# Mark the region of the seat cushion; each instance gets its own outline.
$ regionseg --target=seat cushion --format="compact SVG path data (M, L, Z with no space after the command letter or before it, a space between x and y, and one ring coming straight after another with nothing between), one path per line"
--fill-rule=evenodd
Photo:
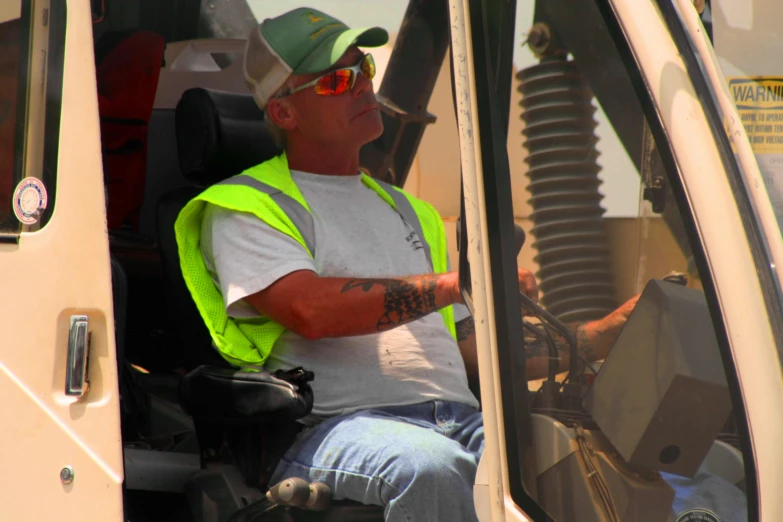
M313 401L313 393L308 383L313 379L313 374L299 368L285 372L279 370L273 374L265 370L255 371L241 371L236 369L207 366L199 366L183 377L179 387L180 399L183 409L197 420L221 424L246 425L295 421L311 412Z

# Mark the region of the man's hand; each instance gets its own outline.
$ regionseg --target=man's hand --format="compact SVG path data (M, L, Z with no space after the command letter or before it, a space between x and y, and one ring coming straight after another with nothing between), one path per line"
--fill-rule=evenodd
M536 279L533 273L529 270L522 268L518 268L518 280L519 290L536 303L539 301L539 292ZM452 294L455 302L465 304L459 286L458 272L450 272L447 276L452 287Z
M639 298L640 294L629 299L619 307L603 318L581 325L576 328L579 351L586 360L591 361L605 358L625 325Z
M539 292L536 279L533 273L529 270L522 268L518 268L518 278L520 291L536 303L539 301Z
M638 294L628 300L600 321L602 323L602 329L608 333L612 333L616 339L635 307L641 294Z
M456 324L457 339L459 347L463 357L469 379L478 379L478 367L476 347L475 326L472 316L464 319ZM520 291L537 303L539 299L539 292L536 280L534 274L529 270L522 268L518 268L518 282ZM454 278L453 282L455 294L455 302L464 303L459 287L457 273L452 273Z

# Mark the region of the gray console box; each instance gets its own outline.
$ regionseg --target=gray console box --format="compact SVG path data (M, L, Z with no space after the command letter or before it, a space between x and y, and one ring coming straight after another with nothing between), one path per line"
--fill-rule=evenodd
M711 319L703 292L662 281L652 280L647 286L599 372L583 403L610 442L628 463L687 477L693 477L731 412L731 402L722 362Z

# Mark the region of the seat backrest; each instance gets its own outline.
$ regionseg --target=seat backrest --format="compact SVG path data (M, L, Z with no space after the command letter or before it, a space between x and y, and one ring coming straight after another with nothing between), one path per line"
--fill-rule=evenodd
M250 94L246 95L195 88L184 92L176 110L176 133L179 162L183 175L187 178L207 186L216 183L280 154L281 150L274 142L263 120L264 116Z
M184 364L190 368L203 364L228 366L213 347L210 336L186 286L181 271L174 228L174 224L180 212L189 201L210 185L237 174L279 154L280 150L274 143L263 121L263 113L257 106L250 95L241 95L196 88L185 91L176 109L176 137L180 167L184 176L193 182L192 186L177 188L165 194L160 200L157 217L158 233L164 272L164 293L174 330L178 336L180 355Z

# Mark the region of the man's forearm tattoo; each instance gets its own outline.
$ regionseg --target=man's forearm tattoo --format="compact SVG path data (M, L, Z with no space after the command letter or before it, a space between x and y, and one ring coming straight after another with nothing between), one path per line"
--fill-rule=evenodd
M468 317L460 321L455 324L456 328L457 340L459 342L465 341L475 334L475 325L474 321L472 317Z
M578 350L580 354L586 361L590 362L596 360L597 356L585 329L583 324L576 328L576 338Z
M550 348L547 340L534 338L532 339L526 339L525 348L525 356L527 360L542 357L550 357ZM553 339L554 344L557 352L569 353L568 346L559 339ZM560 354L558 353L556 358L560 359Z
M435 302L435 291L438 279L434 276L421 276L409 280L389 279L353 279L347 282L342 289L343 293L359 288L368 293L376 284L384 287L383 305L384 311L377 324L378 331L384 331L421 318L437 310Z
M579 325L575 330L575 336L578 355L590 363L598 359L591 341L583 325ZM526 339L526 358L530 359L538 357L549 357L549 346L546 340L534 338ZM553 341L558 352L566 355L570 355L570 349L567 341L558 333L553 336Z

